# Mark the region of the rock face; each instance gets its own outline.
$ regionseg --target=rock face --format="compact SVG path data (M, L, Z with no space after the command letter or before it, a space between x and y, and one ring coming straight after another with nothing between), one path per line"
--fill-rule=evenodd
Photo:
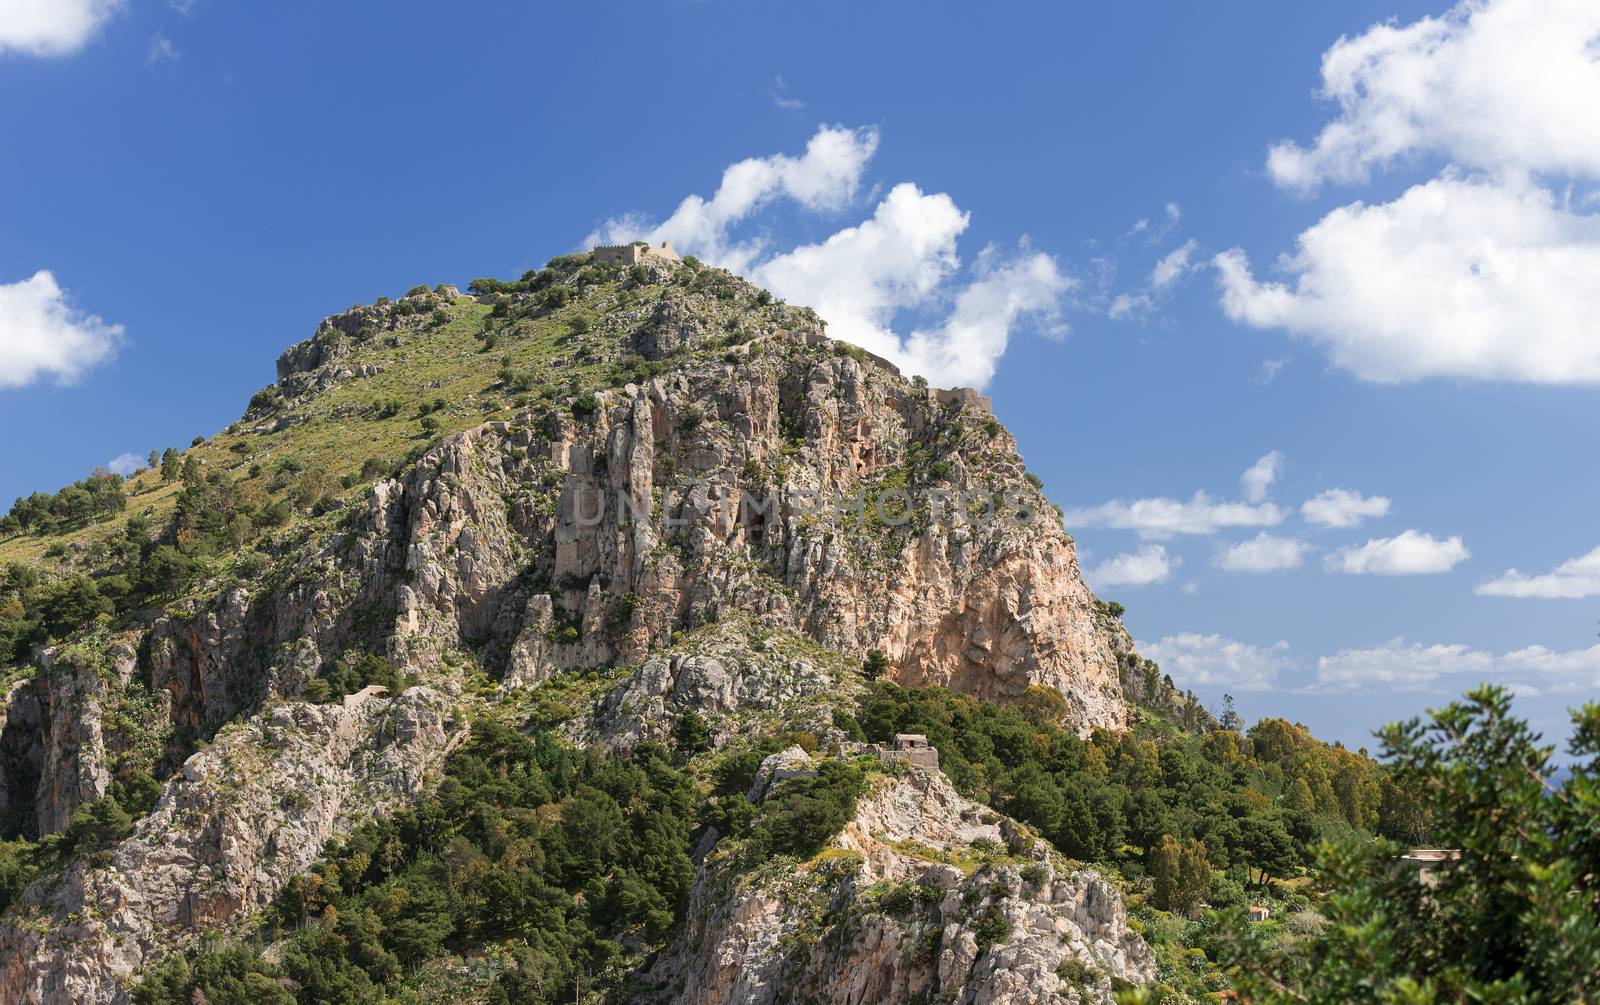
M1073 544L981 395L931 390L860 350L827 339L813 313L756 313L757 292L729 277L720 292L677 282L685 267L643 267L642 281L673 284L653 302L606 313L596 331L653 365L600 391L545 394L516 416L445 437L335 504L338 518L298 525L271 541L271 575L211 582L181 601L90 633L98 650L45 650L6 695L0 734L0 806L15 831L54 833L136 767L166 779L159 803L130 836L34 883L0 919L0 1003L123 1003L130 980L154 959L208 933L243 925L343 829L417 799L460 731L461 663L472 662L512 694L568 671L624 669L595 707L575 710L568 737L621 749L665 737L690 710L701 715L716 743L742 732L806 732L829 744L843 740L831 712L861 689L862 658L884 652L892 679L1010 702L1037 686L1059 691L1079 732L1126 723L1117 656L1132 646L1083 585ZM777 879L738 886L713 854L696 889L692 929L657 968L688 1002L768 1002L780 977L829 1002L904 1001L931 987L968 1002L1056 1001L1043 991L1022 998L1016 980L1050 983L1069 954L1103 974L1142 975L1149 956L1123 924L1116 892L1089 874L1067 875L1041 850L1036 870L996 861L972 873L918 857L904 842L951 850L1014 838L935 777L911 773L867 801L827 862L789 878L817 897L840 899L863 923L799 954L792 943L808 923ZM297 420L277 408L378 373L360 347L422 337L435 311L466 306L446 287L335 315L278 360L278 379L240 423L253 435ZM296 701L308 682L347 654L379 653L421 688L322 707ZM869 890L879 882L917 887L917 910L879 911ZM767 772L767 788L808 769L793 755Z
M400 591L395 636L456 644L482 638L511 685L534 684L562 670L636 661L676 631L743 613L786 627L847 655L882 649L903 683L936 684L991 700L1013 700L1035 684L1059 690L1080 730L1125 723L1115 654L1126 642L1101 614L1080 576L1073 545L1039 491L1028 484L1010 437L984 413L955 409L889 372L813 343L780 339L762 352L695 364L648 382L598 394L596 412L578 417L554 409L530 415L527 424L494 423L458 437L374 494L374 525L408 521L407 586Z
M658 1000L687 1005L756 1005L794 1001L887 1005L933 1000L973 1005L1111 1002L1111 977L1139 984L1153 979L1156 965L1147 944L1129 928L1119 892L1092 871L1072 871L1041 842L1031 842L992 812L963 800L939 774L910 768L863 799L854 818L823 855L797 869L785 863L741 875L728 853L718 850L703 863L683 928L647 974ZM982 849L1015 848L1019 853L965 869L949 862L974 862L974 842Z
M102 725L106 703L133 677L135 654L124 642L110 646L103 659L96 662L77 649L50 648L39 652L37 673L14 684L6 697L4 721L0 728L0 810L9 814L12 826L29 833L49 834L63 829L79 807L104 795L110 783L108 743Z
M805 644L801 636L764 632L758 621L735 619L704 628L682 644L656 651L599 702L590 718L574 723L573 739L581 743L600 742L613 749L628 750L644 740L667 742L678 719L691 710L704 720L715 743L758 727L777 733L801 730L831 741L846 739L832 724L833 709L860 690L859 677L852 677L840 657ZM762 638L759 651L752 648L751 635Z
M151 957L185 945L247 911L265 906L290 878L314 862L326 840L364 818L413 801L440 767L450 738L460 727L448 721L448 705L437 692L417 687L395 698L367 695L336 705L282 704L221 735L210 748L190 758L131 837L117 845L104 864L80 860L56 883L33 891L0 928L0 1001L11 1003L125 1003L128 983Z

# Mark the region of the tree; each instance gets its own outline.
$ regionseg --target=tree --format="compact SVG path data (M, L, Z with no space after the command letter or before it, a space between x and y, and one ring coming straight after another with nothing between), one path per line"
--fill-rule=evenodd
M1212 882L1212 871L1205 844L1192 837L1185 842L1180 856L1178 881L1179 903L1183 911L1190 912L1206 901L1210 894Z
M81 575L74 575L45 589L42 593L40 604L44 626L50 635L60 638L86 626L100 615L113 613L113 605L104 597L93 580Z
M711 747L711 732L703 716L696 709L688 709L678 719L673 727L672 734L674 745L680 757L685 760Z
M1233 695L1224 693L1223 700L1223 710L1218 721L1222 730L1237 732L1243 729L1243 719L1236 710Z
M1153 897L1155 905L1163 909L1187 913L1193 911L1210 893L1212 874L1204 844L1193 838L1181 843L1171 835L1162 835L1161 842L1147 851L1147 868L1154 884Z
M889 663L885 654L881 650L874 649L869 650L863 663L863 675L870 681L875 681L881 679L889 669Z
M1264 885L1274 876L1283 877L1293 870L1299 861L1294 842L1279 817L1258 811L1241 822L1242 851L1248 864L1257 874L1256 881Z
M1260 1005L1402 1002L1418 1005L1465 1001L1525 1005L1553 1005L1600 999L1600 718L1600 706L1592 703L1574 712L1570 773L1558 784L1552 748L1511 712L1510 693L1485 685L1439 711L1385 728L1379 733L1396 789L1419 801L1433 840L1451 851L1427 886L1395 859L1404 848L1390 841L1349 841L1328 847L1322 856L1317 909L1329 923L1306 943L1292 946L1274 940L1236 914L1225 919L1220 948L1244 997Z
M1153 884L1153 903L1163 910L1172 910L1177 906L1179 898L1181 846L1171 834L1164 834L1159 844L1148 849L1146 867Z

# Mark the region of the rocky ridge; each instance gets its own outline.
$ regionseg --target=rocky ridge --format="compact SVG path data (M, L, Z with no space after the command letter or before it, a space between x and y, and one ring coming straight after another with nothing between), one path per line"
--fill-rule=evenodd
M687 1005L754 1005L801 1000L840 1005L871 1002L886 1005L932 1000L972 1005L1111 1002L1112 978L1135 985L1154 978L1155 962L1143 940L1128 926L1119 891L1091 870L1075 870L1046 845L995 813L962 799L939 773L909 767L877 785L827 851L796 868L786 860L745 874L735 864L737 849L720 849L706 859L696 883L684 926L648 973L662 1000ZM789 775L801 770L791 751L769 759Z
M735 281L714 293L670 287L651 304L586 304L597 319L580 352L624 350L656 364L649 375L614 386L574 392L444 438L337 506L321 524L293 530L275 544L268 573L210 585L118 635L90 660L43 652L9 695L0 758L5 806L48 835L109 790L127 688L149 695L159 749L144 762L170 767L158 804L125 841L35 883L0 921L0 1000L36 1003L121 1002L144 963L203 934L247 921L338 832L421 794L466 720L461 667L475 666L510 696L569 673L632 665L632 673L566 729L573 738L623 748L661 736L686 709L706 713L720 743L766 714L831 741L831 711L861 686L851 671L872 648L886 653L892 678L1006 702L1037 686L1059 691L1075 728L1119 727L1127 720L1116 656L1131 644L1082 583L1072 543L979 395L934 391L854 348L828 340L810 312L764 307L757 291ZM284 353L272 401L302 402L396 366L365 359L362 346L419 338L418 314L459 302L452 288L330 317L315 339ZM974 879L937 874L872 835L905 831L953 847L973 834L942 824L882 820L840 838L884 880L930 882L966 901ZM414 687L395 697L367 694L354 704L312 705L298 699L307 683L349 651L381 652ZM1029 925L1035 908L1060 917L1053 880L1044 903L1009 864L981 873L1010 892L987 899ZM973 959L884 977L895 986L1000 987ZM1051 946L1082 947L1109 972L1140 972L1092 950L1100 922L1085 914ZM680 269L655 268L628 280L641 289L674 280ZM251 428L268 437L299 420L288 414ZM836 973L882 965L848 955ZM757 635L794 643L757 652ZM858 817L887 811L877 795ZM946 785L925 800L960 799ZM712 910L710 874L698 907ZM710 639L703 628L737 626Z

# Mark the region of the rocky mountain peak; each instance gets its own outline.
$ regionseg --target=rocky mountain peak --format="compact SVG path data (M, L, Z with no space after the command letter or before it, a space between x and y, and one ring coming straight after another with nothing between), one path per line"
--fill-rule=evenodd
M653 259L624 269L578 254L515 281L429 287L331 316L277 360L277 383L257 394L241 422L185 453L178 492L153 471L130 482L141 517L157 536L132 560L110 545L127 520L86 535L66 569L145 582L151 548L168 541L179 570L104 624L80 632L69 660L43 654L8 696L0 753L4 795L46 834L125 790L135 771L160 783L155 807L106 849L34 882L0 923L0 1001L125 1002L131 977L161 954L250 921L332 836L422 797L474 715L507 715L534 700L569 742L621 751L673 738L688 720L716 747L766 729L842 744L841 705L866 688L865 667L905 685L934 685L998 703L1030 701L1081 734L1127 723L1118 663L1130 640L1082 582L1072 541L984 398L972 389L939 390L826 333L822 320L720 270ZM878 793L842 841L862 854L898 798ZM922 781L924 797L954 805L947 783ZM1094 947L1093 938L1063 930L1058 947ZM894 976L905 989L929 978Z

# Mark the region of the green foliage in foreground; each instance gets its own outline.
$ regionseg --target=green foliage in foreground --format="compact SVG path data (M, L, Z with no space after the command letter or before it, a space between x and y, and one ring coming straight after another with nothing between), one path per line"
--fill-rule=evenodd
M548 732L529 737L486 718L475 724L472 740L451 758L438 793L412 810L371 822L327 848L323 862L285 887L262 936L286 941L272 963L254 947L227 947L173 958L150 974L133 993L139 1005L294 1003L298 1005L399 1001L405 975L447 953L471 953L493 946L508 960L488 992L491 1005L534 1005L571 999L579 981L586 990L613 989L646 949L658 946L679 918L694 874L689 852L697 820L708 808L688 773L658 744L642 744L628 758L577 751ZM848 820L865 785L860 769L846 762L827 761L816 778L789 781L757 810L746 802L740 828L754 857L813 854Z
M328 848L323 862L285 888L265 936L288 938L275 964L250 948L232 948L173 959L146 978L133 997L143 1005L225 1005L260 1002L335 1003L388 1001L400 977L417 966L446 952L493 942L511 947L512 962L490 994L495 1003L534 1003L569 998L578 975L602 976L623 951L621 940L658 940L672 924L693 877L689 851L696 801L694 786L661 746L643 744L630 759L579 753L547 734L531 738L484 719L476 725L471 743L452 757L439 792L414 809L371 822Z
M1278 720L1262 720L1246 736L1224 729L1203 736L1174 730L1160 736L1099 731L1087 742L1057 725L1048 707L1002 708L934 688L913 689L879 683L864 706L861 722L868 738L884 743L900 732L925 733L940 751L941 767L960 791L1035 827L1059 849L1074 858L1109 863L1134 876L1143 872L1146 861L1172 838L1191 852L1186 881L1174 887L1172 906L1189 906L1206 897L1194 850L1196 846L1215 869L1258 884L1297 873L1321 837L1381 826L1383 772L1368 758L1317 742L1301 727Z
M1575 713L1569 752L1576 762L1564 783L1555 783L1551 748L1510 712L1510 695L1501 688L1483 687L1429 717L1386 727L1380 734L1387 758L1413 791L1421 792L1438 846L1459 850L1459 859L1440 867L1430 888L1396 860L1402 846L1388 842L1346 842L1326 848L1321 862L1319 911L1328 923L1304 945L1274 941L1265 927L1230 918L1223 954L1233 962L1237 984L1251 1002L1262 1004L1375 1002L1420 1005L1467 1002L1501 1005L1552 1005L1600 1000L1600 739L1600 705L1590 704Z

